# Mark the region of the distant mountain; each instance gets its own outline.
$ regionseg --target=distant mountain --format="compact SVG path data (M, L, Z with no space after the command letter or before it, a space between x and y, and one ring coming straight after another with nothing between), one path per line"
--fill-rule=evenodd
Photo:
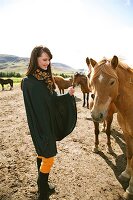
M23 57L13 56L15 55L0 54L0 71L5 72L18 72L22 74L25 73L28 66L29 58Z
M12 55L4 54L0 54L0 71L3 72L12 72L10 71L22 74L25 74L26 73L29 61L29 58L25 57L20 57ZM68 74L72 73L71 74L75 72L76 70L73 68L65 64L59 63L52 63L52 69L53 73L58 73L56 74L64 73Z
M0 63L5 63L9 62L16 63L22 61L27 62L30 60L28 58L24 57L13 56L13 55L0 54Z
M54 73L67 73L65 74L70 73L72 74L77 70L65 64L61 63L52 63L52 68Z
M53 66L60 68L67 68L71 70L73 70L73 68L65 64L59 63L52 63Z

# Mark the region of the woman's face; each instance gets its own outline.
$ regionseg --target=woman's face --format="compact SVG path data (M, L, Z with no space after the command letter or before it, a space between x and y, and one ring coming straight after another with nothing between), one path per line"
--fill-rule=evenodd
M47 53L43 52L40 57L37 58L38 66L39 67L42 69L47 70L47 68L50 62L50 59Z

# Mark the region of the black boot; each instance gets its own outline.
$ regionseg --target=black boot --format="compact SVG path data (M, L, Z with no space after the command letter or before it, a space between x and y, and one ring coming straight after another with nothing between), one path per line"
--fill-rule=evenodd
M53 195L51 194L55 193L55 186L54 186L50 184L48 184L48 187L49 195ZM40 167L41 165L42 159L37 157L37 163L38 173L38 175L40 171ZM39 185L37 180L38 188L38 193L40 189L39 190ZM49 173L48 176L49 178Z
M49 196L48 187L49 189L48 184L48 174L43 173L39 172L38 183L39 191L39 195L38 200L49 200Z
M38 173L39 173L42 160L42 159L37 157L37 165Z

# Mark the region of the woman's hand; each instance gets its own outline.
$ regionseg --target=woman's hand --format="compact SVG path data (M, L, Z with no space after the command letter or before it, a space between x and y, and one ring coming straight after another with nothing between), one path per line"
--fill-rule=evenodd
M68 88L68 92L70 95L70 96L74 95L75 90L74 90L73 86L72 86Z

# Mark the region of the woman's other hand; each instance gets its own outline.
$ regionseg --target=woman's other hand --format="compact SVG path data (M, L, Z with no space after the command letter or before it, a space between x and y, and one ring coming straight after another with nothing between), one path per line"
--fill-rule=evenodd
M72 86L68 88L68 92L70 95L70 96L74 95L75 90L74 90L73 86Z

